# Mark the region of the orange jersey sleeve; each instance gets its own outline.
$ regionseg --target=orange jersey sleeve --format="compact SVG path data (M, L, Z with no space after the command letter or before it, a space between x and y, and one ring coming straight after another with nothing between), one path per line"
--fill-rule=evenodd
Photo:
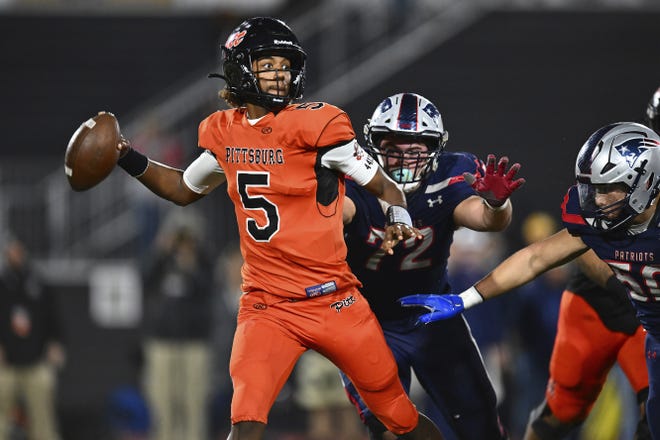
M199 128L199 146L213 151L227 178L227 191L234 204L244 262L243 271L243 291L261 290L284 297L297 298L316 296L360 285L346 263L346 248L343 237L342 211L344 190L344 178L336 172L322 168L320 158L323 148L348 142L355 137L349 118L340 109L325 103L292 104L276 114L269 113L253 125L248 122L244 110L238 109L216 112L203 121Z

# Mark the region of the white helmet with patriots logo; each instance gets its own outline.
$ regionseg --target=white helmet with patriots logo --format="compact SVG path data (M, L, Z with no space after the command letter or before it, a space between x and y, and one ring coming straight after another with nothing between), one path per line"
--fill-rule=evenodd
M383 100L377 107L364 127L367 151L376 159L387 173L407 192L413 191L434 167L435 162L443 150L448 139L448 133L444 127L440 113L434 104L422 96L414 93L399 93ZM391 135L425 143L430 151L423 153L417 153L417 157L412 159L413 166L404 165L403 152L385 151L380 148L380 142L385 135ZM388 159L399 159L400 165L394 167L388 166ZM411 161L410 155L406 153L405 163L410 165Z

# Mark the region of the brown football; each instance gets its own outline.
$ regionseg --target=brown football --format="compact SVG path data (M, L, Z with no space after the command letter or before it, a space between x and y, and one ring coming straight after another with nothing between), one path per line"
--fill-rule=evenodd
M112 113L100 111L97 115L81 124L71 138L67 147L65 155L65 172L71 187L76 191L84 191L98 184L108 176L115 166L119 157L117 146L120 140L121 134L117 119Z

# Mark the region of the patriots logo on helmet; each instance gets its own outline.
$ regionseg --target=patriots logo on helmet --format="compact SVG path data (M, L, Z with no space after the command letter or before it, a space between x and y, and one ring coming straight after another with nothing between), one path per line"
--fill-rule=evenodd
M388 111L393 106L390 98L386 98L381 104L380 107L380 113L383 113Z
M615 147L621 156L625 158L630 168L633 168L634 164L639 157L644 151L648 150L649 147L645 145L644 141L639 139L634 139L627 141L622 144Z
M429 102L422 110L432 118L434 119L439 117L440 115L439 111L436 106Z

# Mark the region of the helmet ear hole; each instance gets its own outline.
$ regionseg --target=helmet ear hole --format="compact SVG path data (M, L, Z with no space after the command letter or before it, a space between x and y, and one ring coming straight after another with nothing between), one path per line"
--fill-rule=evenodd
M655 180L655 173L651 173L651 174L647 180L646 181L646 191L651 190L653 183Z
M236 86L240 85L242 78L242 71L241 67L237 64L233 62L225 62L223 66L224 73L227 79L231 86Z

